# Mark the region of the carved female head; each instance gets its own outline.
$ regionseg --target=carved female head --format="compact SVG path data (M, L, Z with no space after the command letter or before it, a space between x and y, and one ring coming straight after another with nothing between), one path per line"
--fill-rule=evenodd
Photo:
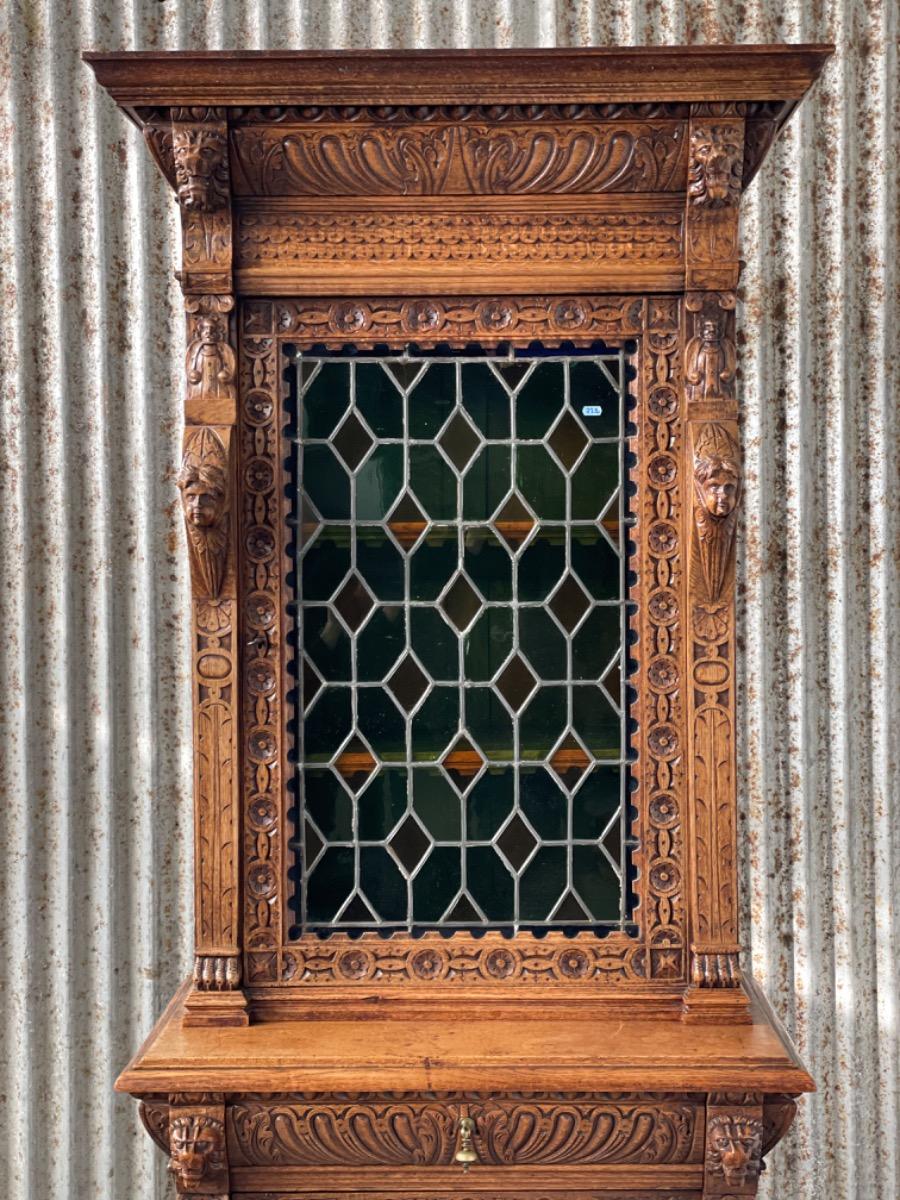
M215 435L209 430L202 430L188 445L177 482L182 494L185 517L195 527L208 528L216 524L224 512L227 498L227 482L224 450Z
M698 499L708 515L718 520L728 517L735 510L740 496L741 476L737 448L725 429L719 425L710 424L703 427L695 447L694 460L694 477Z

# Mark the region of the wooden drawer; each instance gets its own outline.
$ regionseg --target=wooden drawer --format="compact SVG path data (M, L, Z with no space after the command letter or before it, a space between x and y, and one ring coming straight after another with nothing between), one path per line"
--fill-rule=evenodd
M377 1195L416 1193L483 1196L511 1192L522 1198L584 1192L631 1200L650 1195L689 1198L703 1186L704 1098L689 1094L642 1095L615 1094L483 1096L475 1093L366 1097L241 1097L229 1102L226 1113L229 1164L234 1193L267 1197ZM453 1160L459 1148L459 1126L465 1116L473 1122L472 1147L478 1159L467 1172Z

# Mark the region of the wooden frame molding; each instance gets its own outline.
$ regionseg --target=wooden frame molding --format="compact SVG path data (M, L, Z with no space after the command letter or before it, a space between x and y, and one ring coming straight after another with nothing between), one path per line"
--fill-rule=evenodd
M186 329L184 435L179 479L191 584L195 823L195 969L116 1086L138 1096L146 1129L169 1157L177 1193L187 1200L298 1200L302 1196L502 1197L717 1200L755 1196L764 1156L788 1130L800 1095L814 1084L741 961L737 875L735 536L743 485L735 334L740 200L771 144L825 64L827 45L572 50L86 54L99 80L139 129L180 204ZM436 933L293 934L289 784L296 770L292 742L290 499L287 493L287 351L526 347L621 348L629 363L627 432L629 735L635 913L609 935Z

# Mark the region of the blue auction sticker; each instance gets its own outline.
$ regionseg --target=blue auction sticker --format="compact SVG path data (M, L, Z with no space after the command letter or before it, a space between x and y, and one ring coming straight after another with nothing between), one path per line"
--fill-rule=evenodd
M582 415L586 417L598 417L602 415L602 407L598 405L587 405L582 407Z

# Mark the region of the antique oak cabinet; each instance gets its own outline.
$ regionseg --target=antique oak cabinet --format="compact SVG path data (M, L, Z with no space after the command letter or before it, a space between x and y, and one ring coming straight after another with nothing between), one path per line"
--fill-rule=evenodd
M117 1086L134 1095L182 1196L282 1200L306 1197L715 1198L755 1196L765 1155L785 1133L810 1078L740 959L737 887L735 540L742 490L735 331L740 196L831 51L820 45L567 51L87 54L97 78L140 130L181 206L186 343L183 457L178 478L191 568L196 965Z

